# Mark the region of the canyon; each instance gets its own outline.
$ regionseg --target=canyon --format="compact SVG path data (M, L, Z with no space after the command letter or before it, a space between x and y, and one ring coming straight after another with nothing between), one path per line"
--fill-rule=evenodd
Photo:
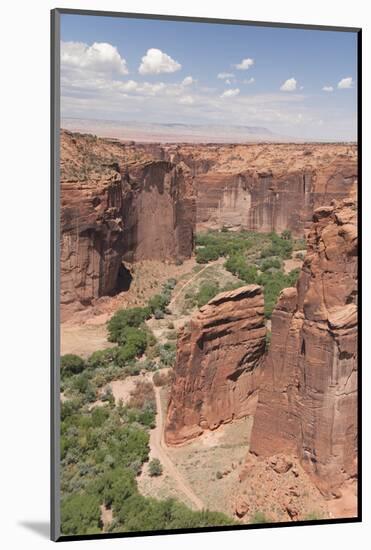
M296 236L304 236L308 231L313 211L319 206L355 194L357 182L357 153L355 144L180 144L140 143L104 138L61 130L61 226L61 316L64 321L104 296L109 296L128 288L131 280L130 268L135 262L152 259L168 262L181 262L192 256L195 231L221 228L253 230L263 232L290 230Z
M92 136L80 136L63 131L61 141L61 314L63 320L69 317L74 311L82 309L100 297L110 295L130 287L131 274L125 264L152 259L163 261L181 261L191 256L193 248L193 234L195 222L195 201L193 183L187 166L180 162L176 164L156 158L156 148L137 152L118 143L100 140Z
M261 287L253 285L217 295L195 314L178 338L177 355L168 408L165 440L170 445L187 444L206 430L215 430L222 424L250 415L253 419L248 455L240 473L240 482L251 481L260 462L267 465L258 471L263 493L270 490L272 481L266 474L272 468L280 474L286 473L295 463L302 468L325 498L341 498L343 489L355 492L357 473L357 208L354 199L348 198L314 210L312 225L307 238L307 251L297 285L283 290L272 316L272 336L269 351L265 350L265 328L263 318L263 297Z
M249 419L249 434L244 437L245 458L240 463L232 497L237 499L235 516L242 518L249 508L241 491L255 485L267 495L278 477L290 476L271 499L282 500L285 519L304 519L304 511L295 512L297 486L292 487L291 478L315 500L317 492L326 499L340 499L346 487L354 496L357 473L357 278L358 256L357 229L357 145L349 143L260 143L242 144L138 143L61 131L61 222L60 226L61 320L73 323L77 315L109 299L125 296L142 265L159 279L154 262L161 262L168 279L178 267L180 276L190 275L178 288L168 313L176 330L176 355L171 383L164 408L164 445L176 451L230 426ZM195 235L211 230L230 232L249 231L266 233L287 231L298 239L305 239L306 244L297 285L282 290L269 322L264 313L264 288L253 283L217 293L206 304L183 315L175 299L205 268L193 271ZM216 276L222 272L223 264L215 262ZM119 302L111 302L111 314Z

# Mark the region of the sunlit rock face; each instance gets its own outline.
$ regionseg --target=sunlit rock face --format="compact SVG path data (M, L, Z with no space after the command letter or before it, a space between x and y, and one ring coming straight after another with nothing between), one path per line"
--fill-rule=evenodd
M305 468L322 492L328 496L333 495L344 481L357 475L357 243L356 205L350 198L326 207L321 207L315 210L311 229L308 236L308 250L296 289L290 288L282 291L276 308L272 316L272 341L262 374L258 403L253 425L250 451L261 456L269 456L278 453L297 455Z
M153 147L137 147L109 140L100 139L93 136L61 132L61 212L60 216L61 246L60 268L61 272L61 315L63 321L76 311L92 304L99 297L113 294L120 289L120 271L123 260L130 262L149 259L164 261L182 261L192 255L196 212L192 177L187 166L181 162L175 164L153 157ZM163 156L155 149L156 157Z
M183 443L199 435L206 430L213 430L223 423L252 414L255 409L262 360L264 355L266 329L264 323L264 303L261 286L249 285L230 292L220 293L193 315L188 325L178 336L177 355L165 429L166 442L173 445Z

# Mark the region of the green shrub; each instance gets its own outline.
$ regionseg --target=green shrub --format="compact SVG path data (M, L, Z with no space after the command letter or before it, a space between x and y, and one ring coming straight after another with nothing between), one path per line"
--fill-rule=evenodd
M201 307L210 301L214 297L219 293L219 284L216 282L203 282L200 287L194 298L196 303L198 307Z
M117 311L110 319L107 324L109 335L109 341L114 342L120 342L122 339L122 332L128 327L138 328L144 321L150 317L152 311L147 307L144 308L136 307L135 308L123 309Z
M151 477L156 476L156 477L162 475L163 471L163 468L161 463L159 459L155 458L156 459L152 459L149 463L149 474Z
M116 358L117 352L117 348L107 348L109 349L94 351L90 356L87 361L87 366L93 369L96 369L102 367L106 367L114 363Z
M99 533L100 531L100 510L99 505L100 503L97 496L84 494L73 494L63 499L61 503L61 530L63 534L70 535L79 535Z
M196 262L200 264L205 264L211 261L214 261L218 259L220 255L218 250L216 247L210 246L206 246L208 247L198 248L196 251Z
M174 278L170 278L165 282L163 286L163 290L166 292L171 292L175 287L177 283L177 280Z
M192 511L184 505L172 499L168 499L159 501L152 498L143 497L142 495L137 494L132 496L123 503L118 516L118 524L114 527L114 531L135 531L158 530L175 529L188 528L188 529L212 526L234 525L238 523L219 512L201 511Z
M248 265L245 257L241 254L232 254L227 260L224 265L226 269L243 281L248 284L255 284L258 276L257 269L255 265Z
M85 364L84 360L80 356L73 354L66 354L61 357L61 376L67 376L81 373L84 370Z
M277 269L281 269L282 265L281 261L277 258L268 258L264 260L263 261L260 266L261 271L267 271L267 270L272 268Z
M94 484L94 491L100 495L101 502L105 504L107 507L120 508L122 502L137 492L134 474L132 469L117 467L106 471Z
M274 232L269 235L271 242L270 246L264 248L261 252L261 257L265 258L273 256L279 256L284 259L287 259L291 257L293 249L293 243L291 239L287 239L279 236Z
M295 269L290 271L286 277L287 279L288 286L292 287L295 286L300 275L300 269L298 268Z
M159 311L164 312L171 299L171 296L169 292L163 292L162 294L158 294L152 297L148 302L148 307L150 310L153 315L155 311Z
M264 287L264 303L265 315L268 319L271 317L273 310L277 301L278 296L282 289L288 286L287 281L285 275L282 271L278 271L273 273L264 273L259 276L258 283Z
M160 362L165 366L172 366L175 360L176 356L176 347L175 343L169 342L170 343L166 343L163 345L159 345L158 347L158 351Z
M96 388L92 383L90 379L89 375L86 371L71 378L70 385L71 389L79 393L83 396L86 401L91 402L96 399Z
M160 309L155 309L154 312L154 318L158 320L164 318L164 312Z
M126 362L134 360L136 357L140 357L144 352L146 350L148 337L146 331L144 330L132 327L126 327L121 333L120 340L120 344L121 344L116 353L116 360L119 366L125 366Z
M258 278L258 283L264 287L264 289L265 317L270 318L277 301L277 299L281 291L285 288L295 286L299 274L299 270L292 270L287 276L280 270L271 273L269 272L262 273Z
M159 501L139 495L135 477L140 471L149 454L149 428L153 427L155 422L155 405L153 388L150 383L141 381L135 388L128 405L95 407L92 411L85 407L83 399L72 399L61 404L61 449L62 530L65 535L101 533L100 511L99 506L103 503L112 508L114 518L109 530L122 532L152 529L174 529L234 524L235 522L222 514L206 511L194 512L183 505L173 500ZM80 379L86 373L81 373L71 378ZM171 370L164 378L171 380Z

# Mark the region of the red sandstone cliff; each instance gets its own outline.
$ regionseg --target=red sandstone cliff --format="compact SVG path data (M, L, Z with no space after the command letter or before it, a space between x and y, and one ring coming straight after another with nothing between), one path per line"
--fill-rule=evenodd
M137 147L112 140L103 140L92 136L62 132L61 143L61 310L62 320L66 319L72 312L91 304L97 298L117 292L121 284L119 279L123 259L130 261L152 259L171 261L182 260L192 255L195 218L195 202L193 188L193 179L187 167L182 163L175 164L159 159L163 153L149 146Z
M79 306L90 304L93 298L112 293L116 287L124 249L122 238L123 229L122 208L124 192L120 174L113 169L95 179L91 176L88 181L83 182L71 181L61 183L61 258L60 262L61 278L61 296L62 318L69 307L73 310Z
M295 236L302 237L310 226L313 212L320 204L327 204L334 199L340 200L355 192L357 179L357 166L354 158L336 158L327 164L295 166L287 166L287 172L282 173L282 167L277 171L277 163L268 158L266 168L262 170L253 168L235 173L228 172L212 171L199 175L195 179L197 194L197 227L201 229L231 227L262 232L275 231L279 233L286 229L291 230Z
M122 259L128 262L150 259L165 261L183 260L192 254L194 229L197 223L199 229L231 227L262 231L291 229L295 235L302 236L307 229L314 209L333 198L340 199L354 192L356 184L356 147L350 144L270 144L228 145L202 144L196 145L123 142L112 139L100 139L94 136L62 131L61 142L61 305L62 319L74 311L92 303L97 298L119 291L123 283L120 279Z
M130 192L125 199L123 207L123 217L125 225L123 236L125 252L124 259L130 261L136 261L148 259L167 260L184 259L190 257L193 249L193 239L196 211L193 189L193 181L188 168L184 163L173 164L166 161L150 161L130 167L123 175L123 181L128 185Z
M318 208L314 214L314 222L308 236L308 249L297 288L284 289L272 317L272 337L271 346L263 370L257 407L252 431L250 451L261 456L269 456L278 453L297 455L307 471L324 494L329 496L334 493L344 480L357 475L357 235L355 203L350 198L336 206Z
M256 403L256 392L259 382L260 367L265 348L264 306L262 288L256 285L249 285L230 292L220 293L194 315L189 324L178 338L177 355L173 384L171 390L165 430L165 439L168 444L179 444L198 436L206 429L215 429L221 424L253 413Z

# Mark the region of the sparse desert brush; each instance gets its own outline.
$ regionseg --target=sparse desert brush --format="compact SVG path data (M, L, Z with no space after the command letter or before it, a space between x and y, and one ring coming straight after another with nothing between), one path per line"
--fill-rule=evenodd
M149 462L148 470L149 468L149 474L151 477L156 476L156 477L162 475L163 471L163 468L161 463L159 459L155 458Z
M172 342L168 342L163 345L159 345L159 358L161 363L165 366L172 366L174 363L176 356L176 344Z
M130 395L131 395L128 405L133 408L143 408L144 404L148 402L155 403L155 396L153 386L151 382L139 380L135 383L135 387L132 391Z
M169 371L165 373L165 372L156 371L153 376L153 383L156 387L160 387L165 386L171 384L173 377L173 371L171 368Z

